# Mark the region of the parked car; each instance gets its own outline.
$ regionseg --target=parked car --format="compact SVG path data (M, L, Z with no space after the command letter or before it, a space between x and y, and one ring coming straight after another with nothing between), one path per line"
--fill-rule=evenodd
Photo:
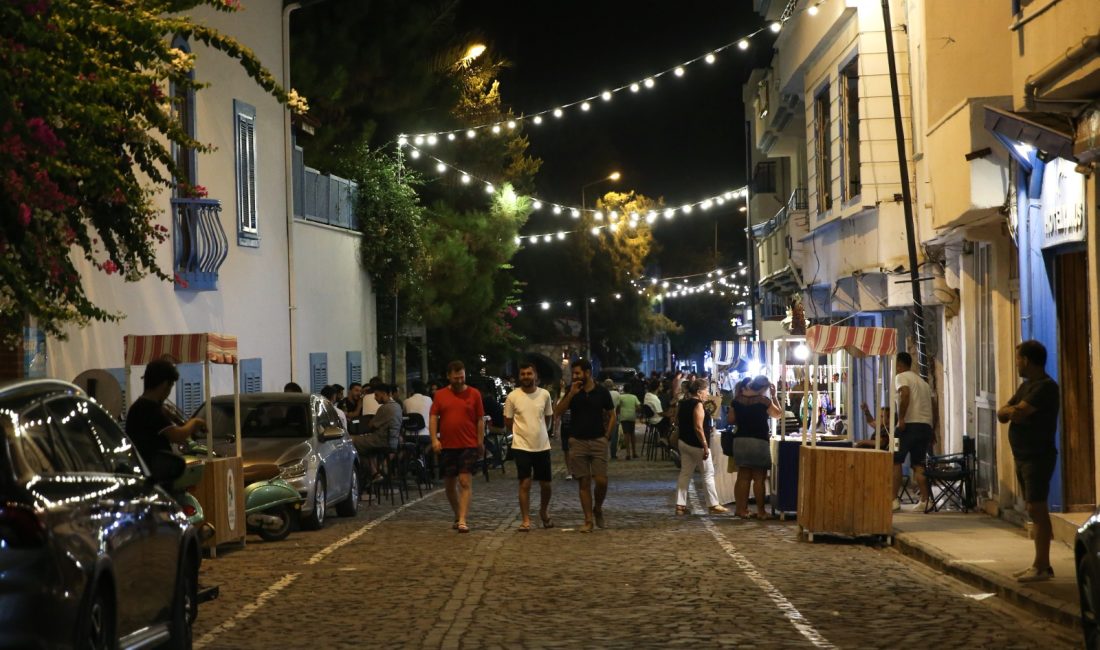
M1081 611L1081 620L1086 648L1100 648L1100 581L1100 509L1079 528L1076 536L1075 545L1076 574Z
M246 475L249 467L274 464L280 468L280 476L294 487L304 499L300 513L300 523L305 529L323 528L330 506L341 516L354 516L358 509L360 489L358 471L359 461L357 452L334 407L319 395L281 393L253 393L240 396L241 414L242 456ZM214 453L223 456L235 455L234 420L234 396L224 395L213 398L211 429L215 440ZM205 416L205 404L194 415Z
M638 374L636 368L624 367L604 367L598 373L596 383L601 383L607 379L611 379L614 385L616 391L623 392L624 386L627 381L633 378Z
M76 385L50 380L24 380L0 385L0 647L45 647L122 648L169 642L171 647L191 648L192 623L197 615L200 539L181 508L164 487L183 471L183 460L169 453L143 462L120 426Z

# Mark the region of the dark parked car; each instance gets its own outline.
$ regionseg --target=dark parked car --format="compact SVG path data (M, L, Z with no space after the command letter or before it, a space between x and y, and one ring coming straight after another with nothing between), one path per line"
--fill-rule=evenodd
M1081 610L1081 621L1085 639L1085 648L1100 648L1100 623L1097 618L1100 614L1100 511L1096 511L1084 525L1080 527L1076 536L1075 547L1076 573Z
M0 647L45 647L122 648L169 642L173 648L191 648L191 625L197 612L197 578L201 558L199 538L179 506L156 481L118 424L75 385L51 380L30 380L0 384L0 591ZM182 470L182 460L170 455L150 460L158 477L168 478L173 470Z

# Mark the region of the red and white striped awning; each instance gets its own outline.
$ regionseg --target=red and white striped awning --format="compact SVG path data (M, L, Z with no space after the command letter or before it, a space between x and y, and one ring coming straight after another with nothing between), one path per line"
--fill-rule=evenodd
M807 330L807 344L816 353L829 353L843 349L856 356L894 355L897 350L897 330L892 328L858 327L815 325Z
M124 335L125 360L128 365L139 366L146 365L153 360L167 357L174 363L198 363L207 361L218 364L235 364L238 357L238 345L236 336L212 333L152 335Z

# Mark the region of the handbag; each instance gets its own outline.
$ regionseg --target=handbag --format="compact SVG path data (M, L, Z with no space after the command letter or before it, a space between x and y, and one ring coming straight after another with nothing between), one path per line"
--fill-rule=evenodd
M723 454L728 457L732 457L733 451L733 443L736 433L735 428L729 428L721 431L720 443Z

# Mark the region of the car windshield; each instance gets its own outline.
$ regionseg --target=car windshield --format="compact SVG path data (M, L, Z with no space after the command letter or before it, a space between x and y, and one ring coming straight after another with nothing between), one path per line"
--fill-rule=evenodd
M273 401L241 403L241 430L242 438L309 438L311 434L308 406L306 403L290 403ZM214 402L212 429L216 436L232 436L234 431L233 402Z

